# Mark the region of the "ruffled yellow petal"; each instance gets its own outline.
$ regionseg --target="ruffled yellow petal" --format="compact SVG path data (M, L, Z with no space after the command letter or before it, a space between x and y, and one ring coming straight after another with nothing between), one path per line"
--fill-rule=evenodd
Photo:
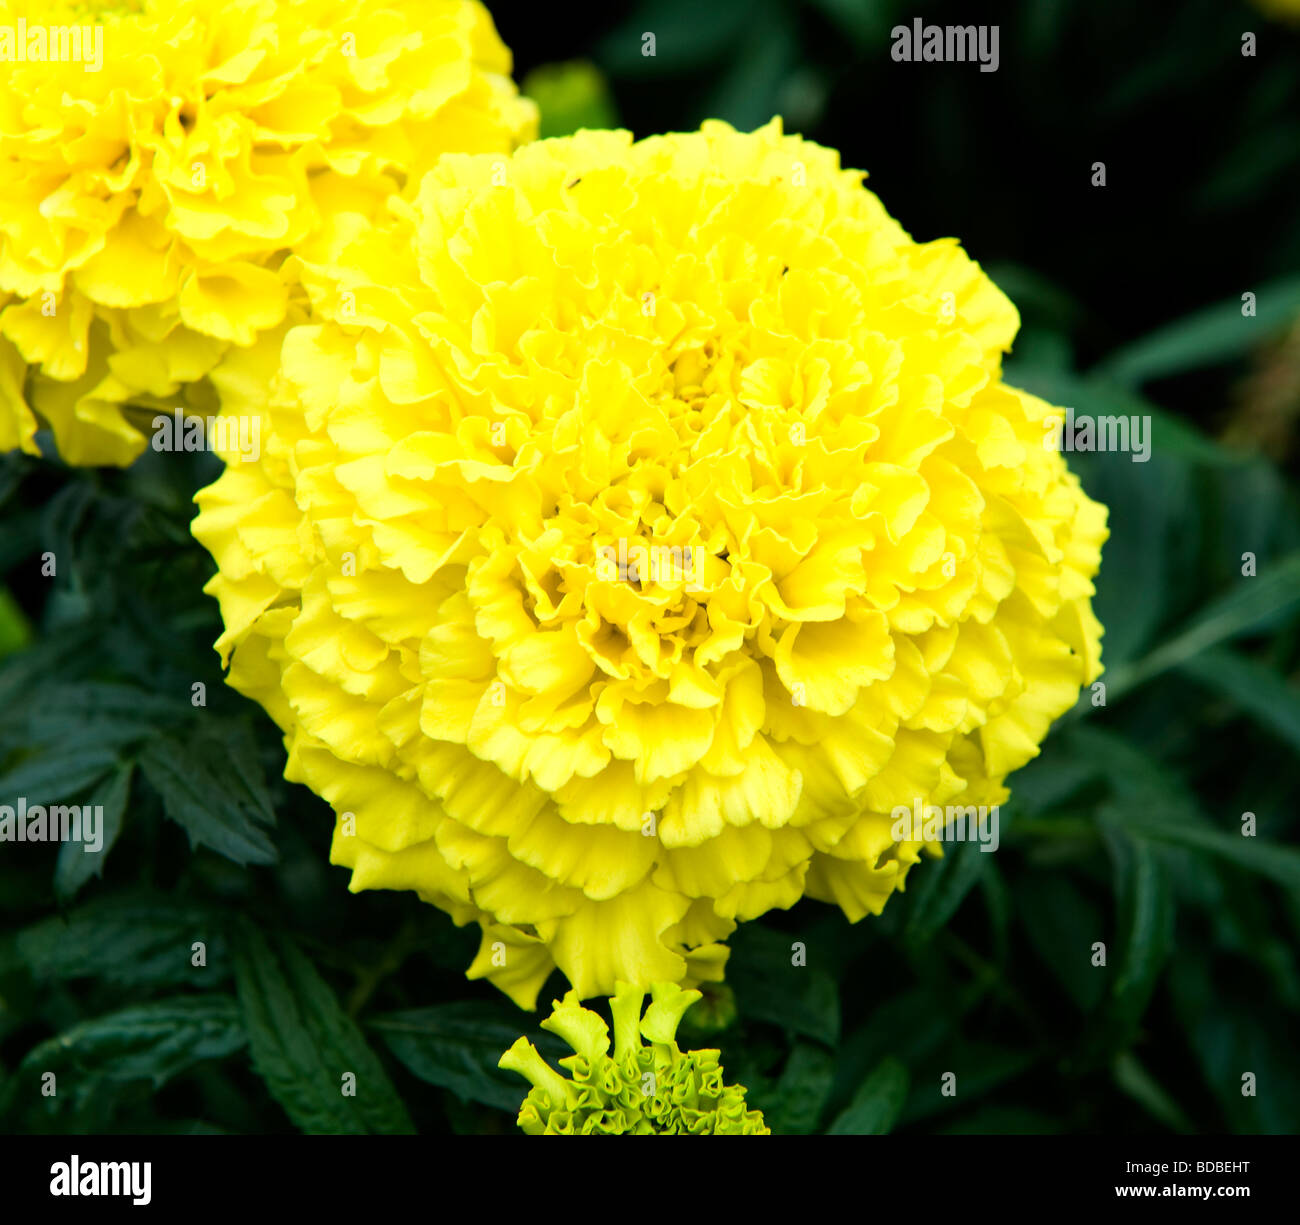
M126 465L147 445L134 409L189 407L221 358L274 332L310 297L316 266L331 267L353 237L374 227L445 151L505 156L536 132L536 108L509 81L512 60L479 0L300 0L276 5L253 0L142 0L117 5L75 0L0 0L0 22L11 35L18 18L76 30L68 58L5 59L0 92L0 344L13 345L29 369L16 381L77 389L22 396L0 389L0 447L33 449L33 415L52 430L59 452L69 463ZM12 349L4 359L6 384L14 383ZM81 30L96 32L81 50Z
M595 132L522 146L513 156L448 154L382 225L362 222L368 204L353 197L294 271L310 297L299 318L216 371L225 410L263 413L264 457L236 466L202 496L194 531L214 555L233 684L265 704L285 730L290 772L354 820L332 849L357 888L408 888L486 933L473 969L528 1006L554 967L584 996L720 979L734 925L811 895L838 904L851 921L879 912L935 840L894 824L897 810L992 806L1100 665L1100 628L1089 606L1106 520L1043 437L1051 406L1002 384L1000 362L1018 324L1015 310L953 240L915 244L832 152L783 133L777 121L750 135L710 122L699 132L634 142L627 133Z

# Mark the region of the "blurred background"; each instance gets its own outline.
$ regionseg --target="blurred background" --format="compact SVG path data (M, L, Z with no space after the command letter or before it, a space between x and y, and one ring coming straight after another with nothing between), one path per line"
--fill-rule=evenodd
M540 5L492 5L524 87L543 106L543 135L617 124L643 136L722 117L747 130L780 113L788 130L837 148L917 240L955 235L1018 305L1023 322L1005 377L1081 414L1144 414L1155 424L1150 462L1122 453L1073 455L1069 462L1111 514L1095 608L1105 626L1105 705L1084 698L1011 785L996 856L961 846L915 870L908 893L856 927L814 901L745 926L735 935L726 988L711 989L683 1027L693 1046L714 1045L776 1132L1297 1132L1300 1128L1300 819L1300 505L1300 25L1283 2L1046 0L983 4L887 0L652 0L571 14ZM222 685L214 653L217 607L199 593L211 563L188 535L192 491L214 475L210 457L147 455L128 472L78 472L16 456L0 462L0 803L39 787L109 796L114 841L100 880L42 847L0 847L0 1128L45 1131L511 1130L523 1086L494 1065L520 1031L561 1055L503 996L462 976L477 939L408 895L344 895L345 872L327 866L330 817L323 802L280 779L284 757L271 723ZM284 1049L345 1050L384 1080L386 1109L362 1117L254 1070L246 1051L249 1008L280 1016ZM1000 65L893 62L890 29L919 17L931 24L997 24ZM205 939L210 972L196 993L188 949ZM39 1072L64 1070L71 1091L43 1100ZM204 719L178 699L197 678L208 685ZM38 577L43 549L58 549L58 579ZM807 968L790 968L791 942L807 945ZM1091 965L1095 941L1107 945L1107 969ZM956 1097L939 1092L945 1072L957 1074Z

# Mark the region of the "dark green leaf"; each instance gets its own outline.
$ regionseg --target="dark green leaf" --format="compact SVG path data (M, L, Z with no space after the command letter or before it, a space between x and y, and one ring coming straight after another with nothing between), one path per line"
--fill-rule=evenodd
M818 967L816 948L794 949L795 940L753 924L742 927L731 940L732 950L727 977L735 993L740 1018L766 1021L833 1046L838 1041L840 1025L838 991L834 978ZM801 957L806 958L806 965L794 964Z
M1171 977L1173 999L1203 1076L1235 1132L1293 1135L1300 1130L1300 1074L1294 1056L1295 1019L1274 1009L1261 1009L1237 990L1225 989L1224 974L1232 968L1222 960L1215 962L1202 948L1177 957Z
M1150 842L1118 819L1103 817L1100 823L1116 868L1119 948L1108 948L1108 967L1111 984L1102 1020L1094 1034L1097 1047L1108 1041L1115 1047L1126 1045L1133 1035L1153 994L1172 945L1174 913L1172 892L1166 869Z
M44 699L40 704L15 705L4 712L3 722L6 727L17 727L30 743L62 745L80 733L102 745L127 743L174 729L178 721L194 713L187 703L154 694L136 686L97 681L64 682L52 680L44 687Z
M120 766L119 758L112 748L92 748L79 743L56 747L34 755L14 765L0 777L0 806L17 807L21 798L27 807L60 804L91 787Z
M902 1123L907 1124L965 1106L1018 1077L1036 1061L1036 1051L1024 1047L1010 1048L982 1042L959 1040L927 1060L925 1068L913 1068L912 1089L902 1116Z
M1061 873L1041 869L1020 879L1014 894L1018 914L1032 946L1078 1008L1087 1013L1099 1003L1105 986L1105 971L1092 965L1092 944L1107 937L1101 910L1082 893L1069 877Z
M868 1016L845 1040L838 1053L836 1101L846 1102L872 1067L885 1058L894 1057L913 1065L950 1042L960 1018L951 1001L926 988L914 988L892 997L873 1007Z
M132 768L127 766L118 770L107 782L100 792L90 797L89 802L103 808L100 817L100 832L101 845L97 851L90 851L83 842L68 842L61 846L56 866L54 881L56 895L63 904L70 900L91 877L100 877L109 852L119 836L130 791Z
M1146 1109L1149 1114L1173 1131L1182 1134L1194 1132L1195 1128L1182 1109L1167 1091L1158 1083L1131 1052L1123 1052L1116 1059L1113 1070L1115 1081L1119 1088Z
M1061 407L1072 407L1080 417L1116 416L1149 418L1151 425L1152 456L1163 455L1169 459L1218 467L1237 467L1244 462L1245 456L1218 445L1191 425L1147 400L1128 387L1111 380L1105 373L1083 376L1062 370L1024 367L1008 362L1005 375L1006 381ZM1133 463L1129 455L1120 455L1128 472L1136 476L1146 465Z
M900 8L899 0L811 0L812 5L821 10L837 30L845 34L861 49L888 47L890 32L898 17Z
M748 15L740 47L725 70L718 73L705 103L707 113L730 123L743 132L763 125L782 109L781 88L798 62L795 53L796 30L789 15L783 9L770 5L754 5Z
M412 1133L413 1125L381 1062L310 962L288 939L277 934L265 937L249 923L241 924L234 954L239 999L255 1068L296 1126L308 1134Z
M1113 824L1122 823L1140 832L1142 838L1152 842L1186 847L1210 853L1275 881L1291 891L1300 891L1300 851L1254 836L1225 832L1204 825L1189 823L1167 813L1136 806L1106 809Z
M422 1081L452 1090L461 1100L481 1102L501 1110L517 1111L530 1087L516 1075L497 1068L498 1061L522 1033L524 1019L516 1009L480 1001L466 1000L376 1016L367 1023L367 1028L381 1037L395 1057ZM531 1041L552 1064L572 1053L562 1042L546 1034L529 1036Z
M720 0L703 7L691 0L659 0L644 4L599 43L597 59L611 75L631 77L667 76L703 68L726 55L754 17L754 0ZM655 36L653 55L642 35L651 31Z
M166 814L185 829L193 846L205 845L237 863L269 864L275 861L278 852L260 825L270 823L266 810L251 798L246 780L238 773L234 756L226 756L223 763L219 745L206 738L187 745L171 738L150 741L139 758L141 769L162 800Z
M1300 277L1290 277L1260 286L1256 294L1256 314L1252 317L1242 316L1243 304L1239 296L1174 322L1112 354L1104 364L1104 371L1119 382L1135 385L1154 379L1199 369L1236 358L1258 346L1300 314Z
M909 1077L906 1069L898 1060L890 1058L881 1062L858 1090L849 1106L836 1118L827 1130L827 1135L884 1135L891 1131L907 1099Z
M767 1125L775 1135L809 1134L814 1131L833 1086L834 1078L834 1060L832 1055L820 1046L801 1042L794 1046L780 1078L764 1098L750 1092L750 1104L762 1109Z
M31 1050L22 1063L22 1071L36 1076L54 1072L59 1097L69 1094L76 1105L117 1082L146 1081L156 1088L201 1060L224 1058L244 1045L246 1039L235 1000L222 994L184 996L138 1004L80 1023Z
M1272 627L1281 614L1290 612L1300 600L1300 555L1275 562L1261 561L1258 574L1253 577L1240 577L1233 588L1198 614L1178 633L1136 664L1116 670L1107 680L1107 692L1111 699L1146 682L1170 668L1182 666L1199 654L1235 637Z
M225 938L219 917L206 905L155 895L137 894L95 900L74 910L68 916L47 918L20 932L17 950L37 979L105 978L131 985L185 982L208 985L225 972ZM192 966L193 942L205 943L207 967Z
M1227 649L1211 649L1181 664L1181 671L1230 699L1258 721L1260 727L1271 732L1300 751L1300 689L1289 684L1273 671L1249 658Z
M981 850L981 842L970 841L945 844L943 858L936 862L925 862L909 873L910 905L905 931L908 937L917 940L928 939L941 929L956 911L970 890L978 883L988 863L989 853Z

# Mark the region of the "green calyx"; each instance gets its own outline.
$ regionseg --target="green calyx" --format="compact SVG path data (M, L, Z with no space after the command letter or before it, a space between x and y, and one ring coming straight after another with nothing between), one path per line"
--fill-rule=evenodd
M725 1084L717 1050L681 1052L674 1038L684 1013L701 995L670 984L651 985L652 1003L642 1016L644 993L620 982L610 1003L615 1028L611 1053L609 1027L599 1015L581 1007L572 990L541 1025L564 1039L576 1053L559 1061L570 1073L568 1080L545 1062L531 1042L521 1037L501 1059L499 1066L519 1073L533 1084L519 1112L518 1125L528 1135L647 1134L770 1135L760 1111L745 1108L745 1087Z

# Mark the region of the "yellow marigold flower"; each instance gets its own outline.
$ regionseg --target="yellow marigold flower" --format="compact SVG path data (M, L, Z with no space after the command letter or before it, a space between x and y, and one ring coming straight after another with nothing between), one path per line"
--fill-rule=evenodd
M627 132L589 132L523 146L508 163L482 155L445 157L395 224L354 243L350 279L310 272L318 322L289 331L282 353L251 351L221 376L228 411L257 412L280 360L260 464L234 464L200 496L194 533L214 554L231 684L262 703L285 732L289 778L307 783L339 813L331 859L352 869L352 888L406 888L484 931L473 967L528 1008L556 964L584 999L629 984L719 980L734 925L810 895L839 905L851 921L879 912L929 842L895 833L896 807L1000 804L1006 776L1034 756L1050 724L1100 672L1100 631L1089 605L1106 522L1050 442L1058 409L1001 382L999 364L1019 325L1015 309L953 240L914 243L832 151L784 134L777 121L750 135L710 122L699 132L633 141Z
M520 1037L498 1064L533 1083L516 1120L528 1135L768 1135L761 1111L746 1109L744 1087L725 1085L718 1050L681 1052L674 1037L682 1015L701 994L663 983L652 985L652 1002L642 1019L643 992L620 983L610 1005L615 1029L611 1055L609 1027L599 1015L580 1006L576 992L569 991L563 1003L553 1000L553 1013L540 1024L565 1040L576 1053L559 1061L572 1075L568 1080L549 1066L529 1040Z
M478 0L0 0L0 447L37 451L33 438L42 419L51 427L63 458L75 464L128 464L145 447L148 422L160 408L170 412L231 346L245 346L283 322L295 280L285 252L321 258L375 218L390 193L417 181L443 151L504 153L536 132L535 106L517 96L509 80L510 56Z

